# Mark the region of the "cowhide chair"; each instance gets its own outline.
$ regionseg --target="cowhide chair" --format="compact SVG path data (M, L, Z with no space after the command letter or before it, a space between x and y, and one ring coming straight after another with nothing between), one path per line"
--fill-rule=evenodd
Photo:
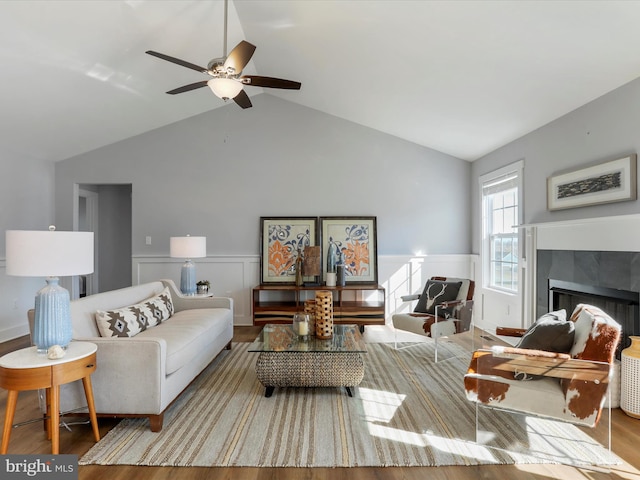
M393 328L431 337L445 336L470 330L475 282L468 279L435 276L428 280L421 294L407 295L400 298L405 302L418 300L412 313L399 313L392 316Z
M511 347L494 347L490 350L478 350L473 353L470 365L463 381L467 398L479 406L495 408L564 421L583 426L594 427L598 424L607 395L617 347L621 337L621 326L598 307L580 303L574 310L568 322L574 322L573 342L567 354L547 350ZM535 334L536 324L527 331Z

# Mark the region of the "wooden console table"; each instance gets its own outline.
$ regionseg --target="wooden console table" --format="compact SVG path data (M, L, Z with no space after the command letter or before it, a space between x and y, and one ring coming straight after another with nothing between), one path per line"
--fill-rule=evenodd
M385 325L385 290L383 286L373 284L350 284L340 287L327 287L323 285L313 286L304 286L269 284L264 284L253 287L252 298L253 321L254 325L264 325L270 323L290 323L295 312L303 310L305 300L315 298L315 291L325 290L333 292L334 322L339 324L376 325Z

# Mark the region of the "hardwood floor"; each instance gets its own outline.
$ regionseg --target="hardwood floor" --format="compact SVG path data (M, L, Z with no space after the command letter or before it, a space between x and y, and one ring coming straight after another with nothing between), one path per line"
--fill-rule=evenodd
M640 420L630 418L619 409L614 409L612 417L612 449L625 463L611 467L611 472L598 469L583 469L559 465L499 465L456 467L318 468L238 468L103 466L79 466L79 480L124 480L139 479L162 480L198 480L205 479L228 480L286 480L290 479L347 480L422 480L426 478L434 480L467 480L490 479L518 480L581 479L604 480L631 479L640 480L640 454L637 447L640 443ZM36 392L22 392L19 397L15 424L35 418L34 422L13 429L8 453L39 454L50 452L50 443L46 438L40 416ZM90 426L84 418L78 418L79 424L70 425L70 430L60 427L60 452L81 456L94 445ZM234 342L253 341L261 327L235 327ZM28 337L0 344L0 355L28 345ZM99 418L101 436L105 434L118 423L117 419ZM594 430L585 430L604 445L605 427ZM6 403L6 391L2 390L0 394L0 417L4 418ZM471 346L471 339L457 334L454 339L467 347ZM66 419L69 423L77 419Z

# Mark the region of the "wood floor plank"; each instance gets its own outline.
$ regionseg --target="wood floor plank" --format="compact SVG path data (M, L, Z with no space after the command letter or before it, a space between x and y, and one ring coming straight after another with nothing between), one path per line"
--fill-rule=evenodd
M557 465L504 465L435 467L343 468L237 468L104 466L92 465L79 467L79 480L129 480L133 479L164 480L306 480L425 480L479 480L483 479L508 480L548 480L552 479L585 480L640 479L640 421L626 415L619 409L614 409L612 417L612 449L625 463L615 466L608 472ZM44 431L38 404L37 392L20 392L15 418L17 424L34 418L35 422L13 429L8 453L36 454L49 453L51 447ZM83 455L94 445L92 430L87 418L78 418L79 424L69 426L71 431L61 426L60 433L60 453ZM260 327L235 327L234 332L234 342L252 341L260 331ZM0 354L30 345L28 337L0 344ZM100 433L102 437L118 423L117 419L99 418ZM7 396L6 391L0 389L0 419L4 417ZM451 337L469 349L472 341L463 335ZM595 438L603 444L604 439L597 437L604 435L606 429L596 429ZM592 429L584 429L588 434L595 435ZM67 418L67 423L77 419Z

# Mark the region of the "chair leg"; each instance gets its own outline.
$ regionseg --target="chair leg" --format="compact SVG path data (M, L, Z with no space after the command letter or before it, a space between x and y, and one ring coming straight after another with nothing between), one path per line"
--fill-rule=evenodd
M398 336L397 332L398 330L395 326L393 327L394 331L394 350L400 351L403 350L417 346L425 342L415 342L405 346L401 347L398 346L398 342L397 338Z

